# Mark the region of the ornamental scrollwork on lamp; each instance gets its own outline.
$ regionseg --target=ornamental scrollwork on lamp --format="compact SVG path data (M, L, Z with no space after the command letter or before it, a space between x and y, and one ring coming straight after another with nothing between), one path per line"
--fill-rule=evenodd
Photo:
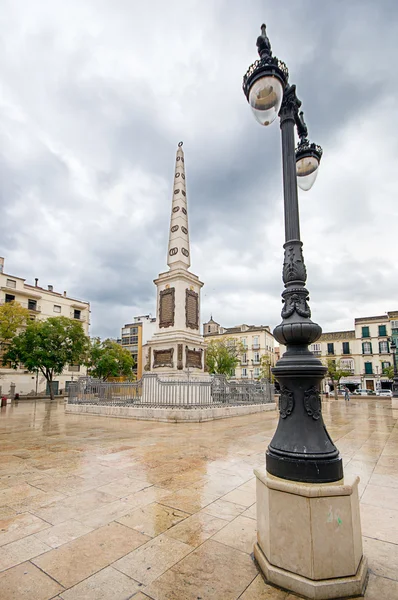
M296 84L290 85L289 83L285 89L279 114L280 119L282 124L285 119L295 119L299 109L302 103L298 98L296 94Z
M314 419L314 420L318 420L321 416L321 403L319 389L313 386L304 392L304 405L308 415Z
M281 314L282 318L286 319L291 316L296 312L300 316L304 318L311 318L311 312L310 308L308 304L309 299L308 292L305 288L291 288L282 293L283 299L283 306Z
M302 246L301 242L288 242L285 246L283 269L283 280L285 284L294 281L301 281L305 283L307 275L302 250Z
M281 418L284 419L292 413L294 406L294 393L285 386L281 386L281 392L279 402L279 409Z

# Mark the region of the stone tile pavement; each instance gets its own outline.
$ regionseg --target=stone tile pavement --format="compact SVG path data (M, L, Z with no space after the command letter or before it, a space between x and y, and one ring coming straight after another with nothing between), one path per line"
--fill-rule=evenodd
M65 414L63 403L19 402L0 411L0 600L246 600L293 600L296 596L266 585L250 556L256 534L255 487L253 468L264 464L264 452L276 426L276 413L264 413L198 424L168 424ZM360 475L361 510L365 552L369 559L370 575L365 600L398 600L398 416L391 408L391 400L361 399L349 402L329 400L324 403L325 421L344 458L346 472Z

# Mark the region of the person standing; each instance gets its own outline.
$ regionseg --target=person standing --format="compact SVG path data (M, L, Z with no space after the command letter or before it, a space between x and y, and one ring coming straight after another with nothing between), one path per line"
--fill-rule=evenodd
M348 387L345 387L345 401L349 401L350 400L350 396Z

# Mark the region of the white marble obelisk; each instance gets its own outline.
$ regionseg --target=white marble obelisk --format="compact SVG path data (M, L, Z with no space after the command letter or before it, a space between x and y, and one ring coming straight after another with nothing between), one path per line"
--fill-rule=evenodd
M167 260L169 271L160 274L154 281L157 287L157 301L156 332L144 349L146 358L145 371L173 378L196 378L204 375L205 358L204 354L205 346L204 339L200 331L200 291L203 285L197 276L190 272L190 250L184 155L184 154L181 141L177 148L172 201Z

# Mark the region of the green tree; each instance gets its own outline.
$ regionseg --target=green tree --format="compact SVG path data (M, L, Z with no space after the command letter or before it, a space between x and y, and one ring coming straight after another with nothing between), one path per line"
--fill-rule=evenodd
M334 387L334 391L335 399L338 400L338 388L341 378L351 375L351 371L348 369L343 367L340 362L333 359L327 359L326 363L327 369L327 374L332 381Z
M394 369L393 365L391 365L389 366L384 368L383 370L383 374L390 379L390 380L394 378Z
M64 317L51 317L44 321L33 321L27 324L26 328L10 340L3 358L3 364L10 363L13 368L17 369L21 363L28 371L36 373L40 371L48 383L51 399L54 399L53 381L55 376L61 374L67 364L83 364L87 356L88 339L83 330L81 323Z
M209 373L216 374L222 374L227 376L231 376L235 368L239 363L239 356L245 351L243 345L237 340L233 338L225 338L227 339L213 340L208 344L206 354L206 363Z
M16 301L7 302L0 306L0 342L6 342L14 337L20 329L26 325L29 321L30 315L29 311Z
M274 377L271 371L271 360L269 355L265 354L260 357L260 365L259 378L262 379L266 379L271 382L275 381L274 380Z
M134 377L133 370L135 363L131 353L116 342L110 339L106 339L102 341L98 338L94 338L91 342L88 365L89 374L93 377L105 380L111 377L126 377L131 379Z

